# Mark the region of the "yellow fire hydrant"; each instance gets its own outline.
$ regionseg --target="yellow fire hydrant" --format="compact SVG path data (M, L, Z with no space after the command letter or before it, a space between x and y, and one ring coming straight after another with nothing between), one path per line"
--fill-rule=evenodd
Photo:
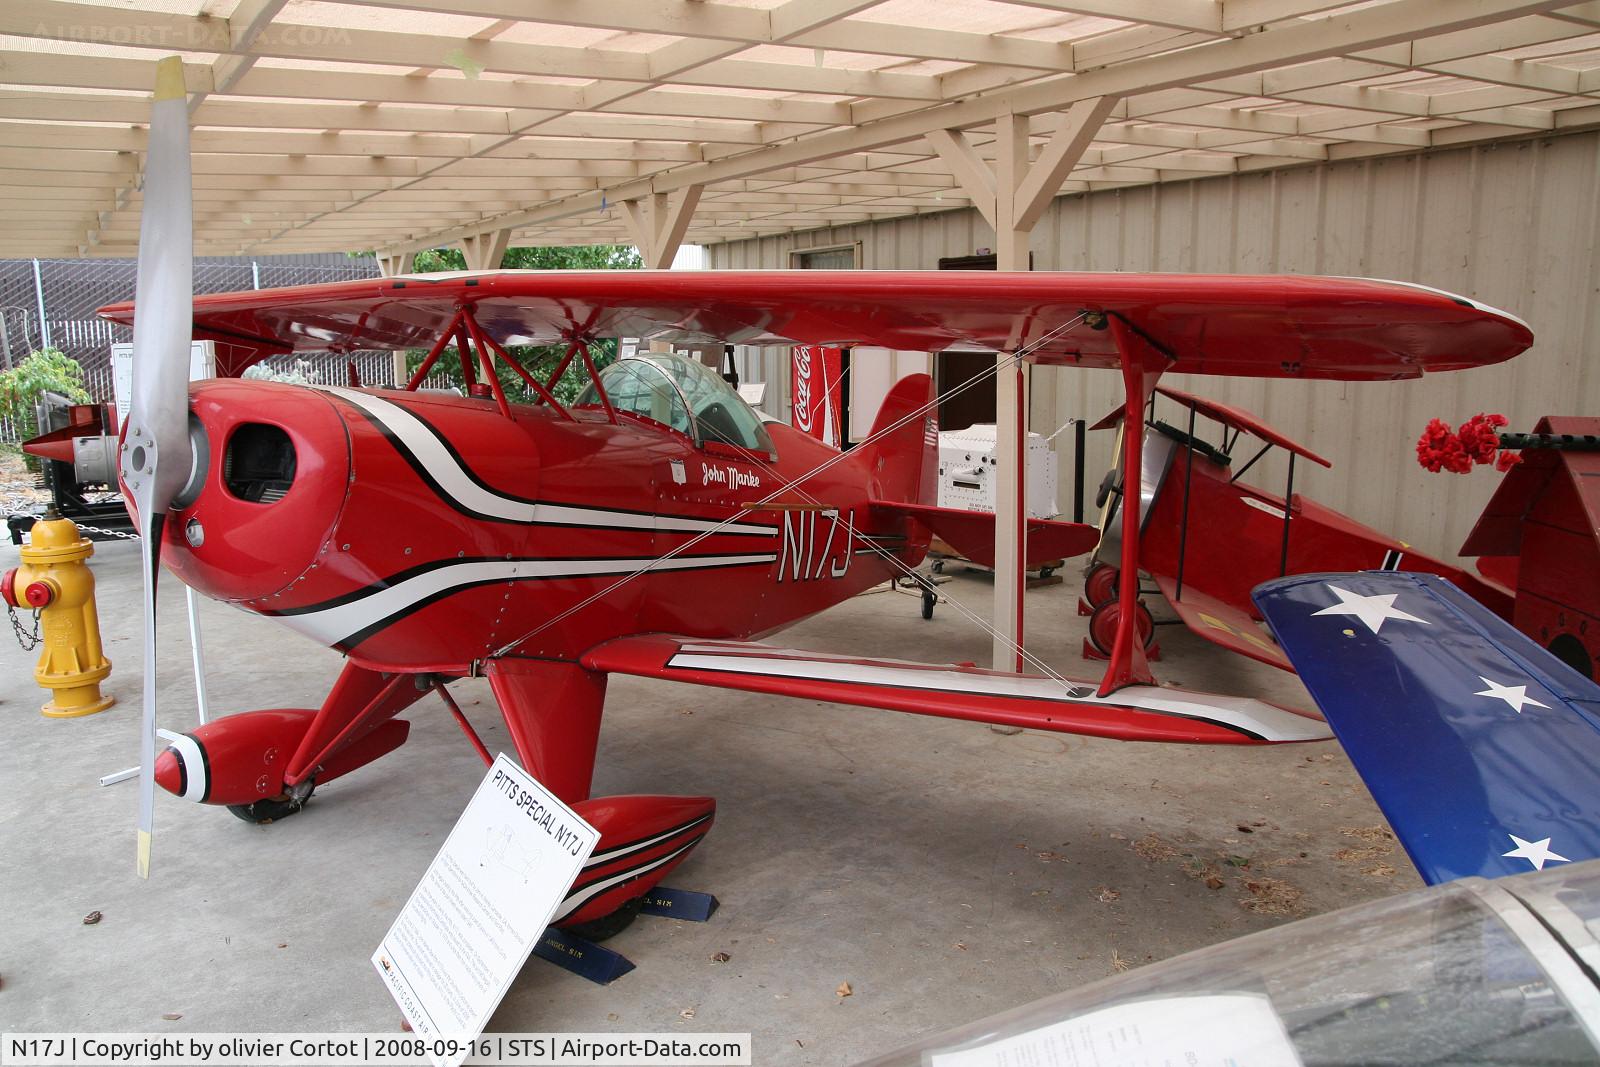
M94 595L94 577L86 562L93 553L92 542L80 536L77 526L51 509L31 528L31 544L20 549L23 565L0 575L0 598L4 599L20 638L31 636L16 622L15 609L32 609L37 616L36 635L43 648L35 673L36 683L55 694L41 709L44 716L60 718L84 716L105 710L114 704L114 697L101 695L99 683L109 675L112 665L103 653Z

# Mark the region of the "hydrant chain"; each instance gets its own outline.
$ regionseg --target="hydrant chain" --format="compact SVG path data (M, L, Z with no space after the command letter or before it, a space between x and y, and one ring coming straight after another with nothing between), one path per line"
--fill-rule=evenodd
M25 652L30 652L37 648L40 642L40 627L41 609L34 609L33 614L33 628L31 634L26 630L18 618L16 610L8 604L7 611L12 625L20 645Z

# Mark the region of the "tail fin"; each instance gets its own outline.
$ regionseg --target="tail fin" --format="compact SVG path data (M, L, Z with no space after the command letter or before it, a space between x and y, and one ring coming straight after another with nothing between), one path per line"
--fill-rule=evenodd
M1600 688L1445 579L1417 572L1368 572L1351 574L1298 575L1261 584L1251 595L1425 880L1431 884L1473 875L1497 877L1600 856Z
M872 442L857 449L868 466L874 500L901 503L934 503L937 496L937 466L938 430L936 412L930 408L919 415L932 399L933 382L928 374L912 374L896 382L883 401L871 430Z

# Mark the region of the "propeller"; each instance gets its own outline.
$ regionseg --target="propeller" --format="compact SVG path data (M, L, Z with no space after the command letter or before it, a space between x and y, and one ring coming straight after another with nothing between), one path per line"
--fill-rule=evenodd
M193 457L188 431L188 391L192 321L192 199L188 109L181 58L170 57L159 60L149 128L138 251L132 370L132 398L120 460L120 472L134 508L143 551L144 652L143 708L139 739L138 874L147 879L153 830L156 750L156 600L164 525L171 503L189 479Z

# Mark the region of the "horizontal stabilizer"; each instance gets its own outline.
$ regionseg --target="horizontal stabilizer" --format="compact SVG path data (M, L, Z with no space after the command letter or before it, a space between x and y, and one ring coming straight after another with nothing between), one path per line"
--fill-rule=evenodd
M1295 576L1262 583L1252 596L1413 860L1429 884L1475 875L1492 878L1600 856L1600 686L1581 676L1445 579L1416 572L1365 572Z
M1095 695L1099 683L983 670L974 667L864 658L782 648L749 642L712 642L665 635L623 637L597 646L580 659L588 670L675 680L696 684L1058 732L1155 742L1239 744L1320 740L1332 737L1323 721L1255 699L1188 691L1158 686L1128 686L1105 698Z
M874 501L873 508L911 516L968 560L983 566L993 567L995 558L995 517L993 513L909 503ZM1100 537L1096 527L1081 523L1036 519L1030 519L1028 524L1027 565L1030 569L1087 553L1095 548Z

